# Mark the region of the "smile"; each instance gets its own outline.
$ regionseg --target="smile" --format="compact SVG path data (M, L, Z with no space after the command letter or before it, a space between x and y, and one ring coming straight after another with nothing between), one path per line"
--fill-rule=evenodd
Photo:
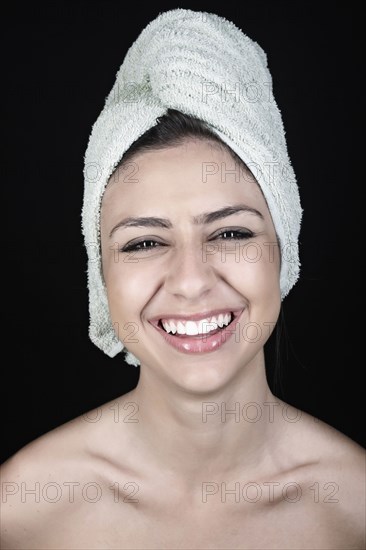
M229 312L224 314L220 314L216 316L207 317L198 321L189 320L161 319L159 322L166 332L169 333L181 335L188 335L190 336L207 334L219 328L223 328L223 326L228 326L233 317L233 313Z
M204 353L209 353L217 350L229 340L235 332L235 327L244 309L237 310L232 310L226 309L188 316L178 315L165 315L149 321L168 344L180 352L191 354Z

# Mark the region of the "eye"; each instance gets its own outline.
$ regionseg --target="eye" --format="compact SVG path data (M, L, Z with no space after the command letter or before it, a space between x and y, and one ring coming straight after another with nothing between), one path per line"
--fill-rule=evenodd
M134 252L145 252L150 251L156 248L169 246L168 245L152 239L144 239L127 245L121 248L121 252L127 253ZM222 239L231 241L234 240L243 240L251 238L255 236L253 232L249 230L238 230L228 229L223 231L211 239L210 240Z
M151 239L143 239L145 240L138 241L138 242L127 245L121 249L121 252L144 251L149 251L160 246L167 246L167 245Z
M226 240L243 240L251 238L255 236L255 235L252 231L248 230L238 230L228 229L223 231L217 235L212 239L211 240L221 239Z

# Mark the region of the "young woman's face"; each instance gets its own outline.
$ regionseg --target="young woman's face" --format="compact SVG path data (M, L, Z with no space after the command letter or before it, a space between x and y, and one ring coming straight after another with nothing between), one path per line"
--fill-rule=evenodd
M253 176L236 165L228 151L207 141L187 140L181 145L167 149L140 153L125 167L120 167L107 186L102 202L101 221L102 263L111 317L118 337L141 362L141 368L165 381L192 392L215 391L232 380L260 355L278 317L280 306L280 289L279 284L280 258L275 231L267 205ZM226 329L215 325L230 322ZM194 322L186 322L185 318L194 316ZM192 335L176 335L183 330ZM145 218L137 223L131 218ZM161 318L170 335L162 327Z

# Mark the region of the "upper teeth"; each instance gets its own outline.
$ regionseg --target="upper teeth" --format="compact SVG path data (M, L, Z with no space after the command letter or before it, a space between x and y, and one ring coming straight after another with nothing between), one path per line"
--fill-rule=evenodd
M174 333L190 335L206 334L220 327L227 326L230 322L232 318L232 313L228 313L203 319L196 322L191 320L187 321L161 320L163 326L166 332L176 334Z

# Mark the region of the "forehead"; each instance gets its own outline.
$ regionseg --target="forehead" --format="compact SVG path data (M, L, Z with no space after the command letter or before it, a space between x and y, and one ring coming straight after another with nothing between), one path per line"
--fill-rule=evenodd
M156 150L144 151L133 156L127 163L120 166L109 181L102 200L102 216L117 210L127 210L136 214L151 209L171 208L198 212L204 206L222 206L226 203L234 201L246 201L250 206L267 210L265 200L255 179L245 166L234 159L226 147L211 141L190 139L177 146Z

